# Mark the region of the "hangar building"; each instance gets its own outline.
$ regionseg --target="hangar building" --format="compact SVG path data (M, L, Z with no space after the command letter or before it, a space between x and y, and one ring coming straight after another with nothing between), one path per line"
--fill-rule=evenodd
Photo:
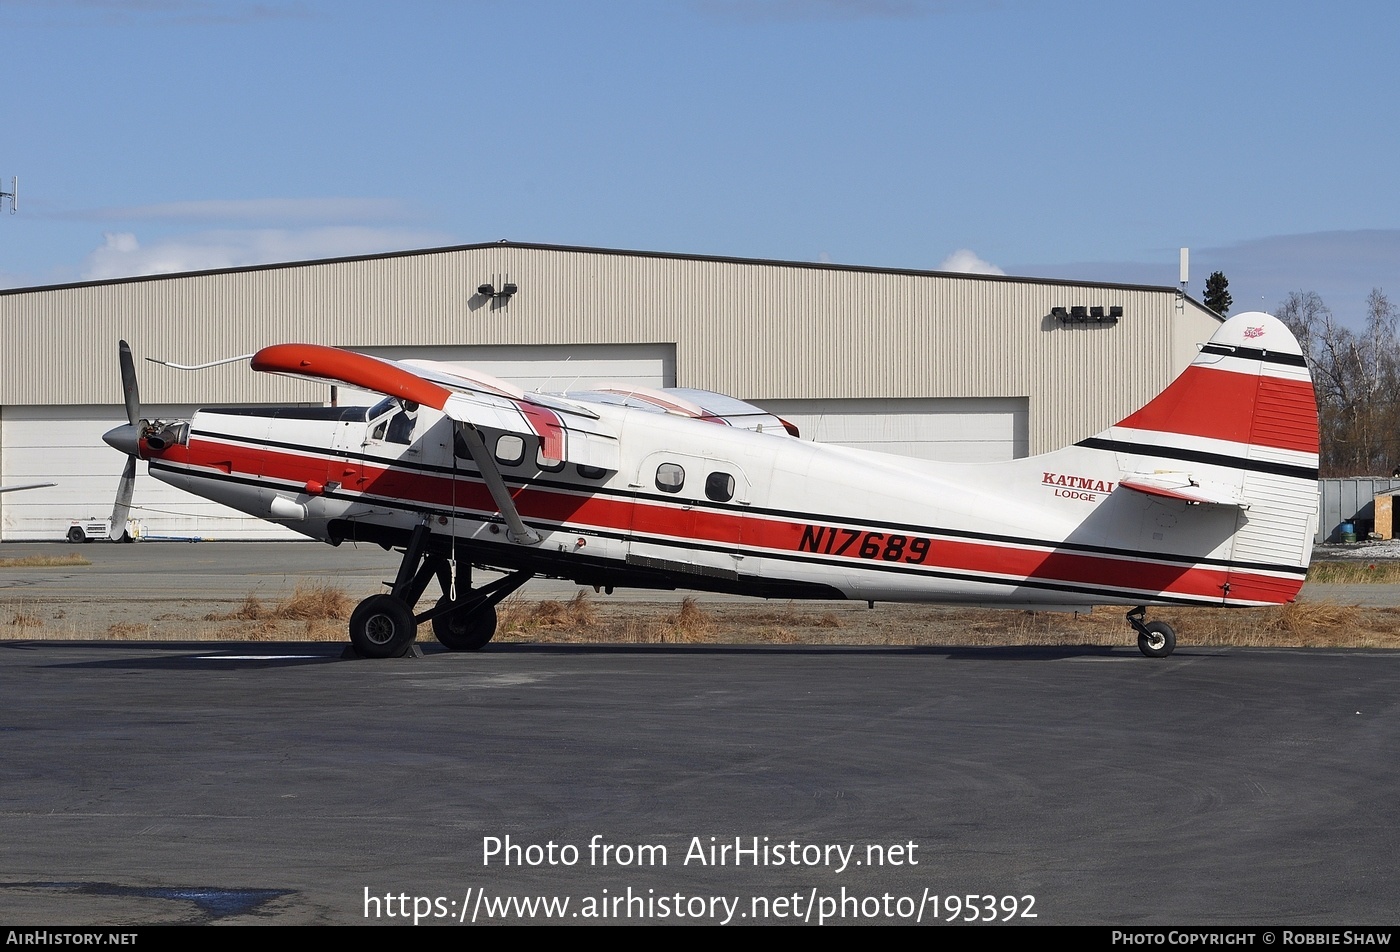
M139 359L148 355L191 366L253 351L274 342L303 341L351 348L375 355L461 361L530 389L561 392L609 383L716 390L752 401L796 424L807 438L935 459L995 461L1045 452L1094 434L1144 404L1185 367L1219 324L1219 316L1173 287L1093 283L500 242L419 251L1 291L0 482L54 481L56 487L0 495L0 540L62 539L76 522L107 519L125 459L100 441L102 432L124 421L116 342L126 338L136 354L145 417L186 417L198 406L237 404L328 404L330 388L252 372L244 362L186 373ZM150 478L140 464L132 511L144 535L227 539L293 537L291 532L197 499ZM374 402L375 396L340 391L338 402Z

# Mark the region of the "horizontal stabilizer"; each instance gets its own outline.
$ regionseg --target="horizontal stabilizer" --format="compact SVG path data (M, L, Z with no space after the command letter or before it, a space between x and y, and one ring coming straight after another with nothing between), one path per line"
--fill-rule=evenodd
M1237 488L1223 484L1201 483L1185 473L1155 473L1150 475L1135 474L1122 477L1119 481L1119 487L1149 495L1184 501L1194 504L1208 504L1232 506L1248 511L1249 506L1242 497Z

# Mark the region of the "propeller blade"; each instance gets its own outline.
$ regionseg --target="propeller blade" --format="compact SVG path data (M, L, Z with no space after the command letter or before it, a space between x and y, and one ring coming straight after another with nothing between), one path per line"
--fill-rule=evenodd
M130 348L126 341L122 340L119 343L119 359L121 376L127 419L132 426L136 426L141 418L141 407L138 383L134 362Z
M136 469L136 457L129 455L119 485L112 513L110 518L109 533L112 538L120 538L126 531L126 526L129 519Z

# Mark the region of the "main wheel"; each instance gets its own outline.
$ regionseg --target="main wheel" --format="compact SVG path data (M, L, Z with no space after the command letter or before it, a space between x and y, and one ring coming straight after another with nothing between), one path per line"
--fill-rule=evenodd
M487 605L472 611L461 610L449 611L434 617L432 623L434 634L441 644L453 651L478 651L491 640L496 629L497 621L495 605ZM438 609L449 603L445 595L437 604Z
M380 594L366 598L356 607L349 620L349 634L353 645L362 656L374 658L396 657L402 655L416 638L417 630L412 611L404 602L390 595Z
M1144 631L1139 633L1138 646L1141 652L1147 657L1162 658L1169 656L1174 650L1176 639L1175 631L1168 623L1158 621L1144 625Z
M86 536L81 526L70 526L66 536L68 542L74 544L82 543L86 541Z

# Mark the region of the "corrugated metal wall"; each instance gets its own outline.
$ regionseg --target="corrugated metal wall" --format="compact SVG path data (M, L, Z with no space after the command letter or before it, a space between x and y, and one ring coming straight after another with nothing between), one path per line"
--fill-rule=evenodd
M674 343L677 385L724 391L745 399L952 397L1025 397L1030 407L1030 453L1043 452L1091 435L1143 404L1165 386L1218 324L1211 313L1169 288L1108 286L504 244L388 256L0 293L0 320L4 320L0 405L117 403L116 340L126 338L138 353L193 364L253 351L269 343L298 340L356 347L461 344ZM212 403L322 400L324 388L254 374L243 364L184 374L141 361L142 398L151 403ZM1115 326L1063 326L1049 317L1052 306L1122 305L1125 317ZM510 281L520 289L508 302L483 298L475 288Z
M1369 522L1374 521L1374 500L1377 495L1400 493L1400 480L1376 477L1325 478L1319 481L1320 506L1318 531L1315 541L1320 544L1341 542L1340 524L1344 522L1358 520ZM1358 537L1364 539L1365 533L1358 528Z

